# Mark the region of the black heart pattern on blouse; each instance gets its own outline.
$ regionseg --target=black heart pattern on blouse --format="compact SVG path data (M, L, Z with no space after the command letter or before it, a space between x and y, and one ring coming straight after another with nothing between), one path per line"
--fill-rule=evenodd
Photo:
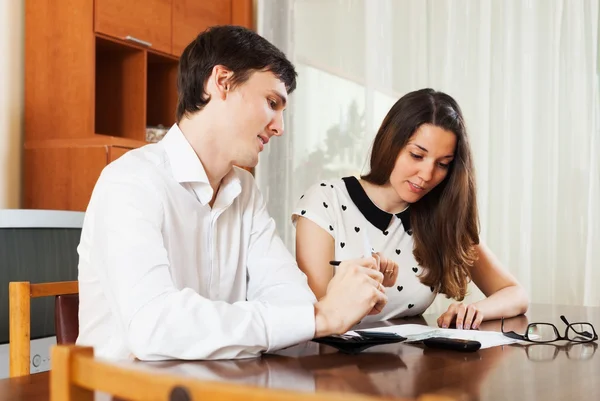
M417 273L418 269L417 267L414 267L412 268L413 272Z
M335 188L333 187L335 186L331 185L330 184L331 188Z
M386 237L389 233L389 231L385 230L387 231L383 231L383 233Z
M306 212L306 210L302 210L301 213L301 215L304 215Z
M342 205L342 210L345 211L346 211L347 207L344 205Z
M408 304L408 308L410 309L414 307L414 304Z
M434 288L435 287L431 286L430 287L431 292L434 292Z
M304 195L303 195L299 198L302 199L303 199Z
M397 286L397 289L399 292L403 290L403 286Z
M395 251L398 256L401 252L401 250L400 249L396 249Z
M319 184L324 187L325 186L327 185L324 183Z
M333 226L329 225L330 232L331 231L333 231Z
M355 232L357 232L357 234L360 230L360 228L358 227L354 227Z
M328 208L328 206L326 202L323 202L323 206L326 208Z
M341 248L344 248L345 244L346 243L342 242L340 244Z

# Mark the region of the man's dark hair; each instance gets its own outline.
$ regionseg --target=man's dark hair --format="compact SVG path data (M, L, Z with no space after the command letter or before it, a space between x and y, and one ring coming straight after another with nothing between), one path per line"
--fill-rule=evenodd
M199 111L210 101L210 97L205 91L205 85L215 65L222 65L233 72L230 86L234 87L247 81L254 71L270 71L285 84L288 93L292 93L296 86L296 78L297 74L293 65L280 50L260 35L246 28L239 26L224 25L211 27L198 35L185 49L180 58L178 72L178 91L177 122L180 122L185 114Z

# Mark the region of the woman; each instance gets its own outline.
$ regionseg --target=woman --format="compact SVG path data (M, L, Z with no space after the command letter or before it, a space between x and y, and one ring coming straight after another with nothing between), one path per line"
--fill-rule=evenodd
M323 296L334 273L330 260L342 261L338 269L366 255L368 246L380 256L388 303L380 314L366 317L363 322L422 314L431 304L438 292L462 302L466 294L468 282L472 280L486 296L484 300L468 305L458 302L454 303L438 319L438 325L445 328L454 323L458 329L477 329L483 320L515 316L526 312L528 304L527 296L514 277L504 269L491 251L480 241L476 189L472 157L462 113L456 101L448 95L428 88L409 93L397 101L385 118L374 140L369 173L358 179L351 177L316 183L301 198L292 218L296 228L296 244L297 260L317 298Z

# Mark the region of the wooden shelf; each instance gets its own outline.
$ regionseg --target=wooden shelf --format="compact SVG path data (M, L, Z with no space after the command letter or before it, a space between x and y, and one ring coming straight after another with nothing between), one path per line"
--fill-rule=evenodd
M146 52L136 47L123 44L100 37L96 37L95 111L95 130L96 134L111 135L132 139L145 140L146 58Z
M147 55L147 69L146 126L154 127L160 125L167 128L174 124L176 119L177 96L177 78L178 60L172 57L162 55L155 53L149 51Z
M96 134L90 137L74 139L60 139L38 140L24 142L24 149L58 148L69 148L92 147L117 146L131 149L140 147L148 144L149 142L107 135Z

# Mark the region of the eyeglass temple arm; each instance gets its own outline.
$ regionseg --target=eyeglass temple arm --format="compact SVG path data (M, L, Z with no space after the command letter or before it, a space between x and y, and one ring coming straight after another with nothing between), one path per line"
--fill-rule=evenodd
M517 333L513 331L509 331L509 332L504 331L504 317L502 317L501 320L501 330L502 334L506 336L514 339L523 340L527 340L527 338L523 335Z
M576 333L590 338L592 338L595 336L591 333L590 333L587 331L580 332L572 328ZM570 326L570 324L564 315L561 315L560 317L563 322L568 326Z

